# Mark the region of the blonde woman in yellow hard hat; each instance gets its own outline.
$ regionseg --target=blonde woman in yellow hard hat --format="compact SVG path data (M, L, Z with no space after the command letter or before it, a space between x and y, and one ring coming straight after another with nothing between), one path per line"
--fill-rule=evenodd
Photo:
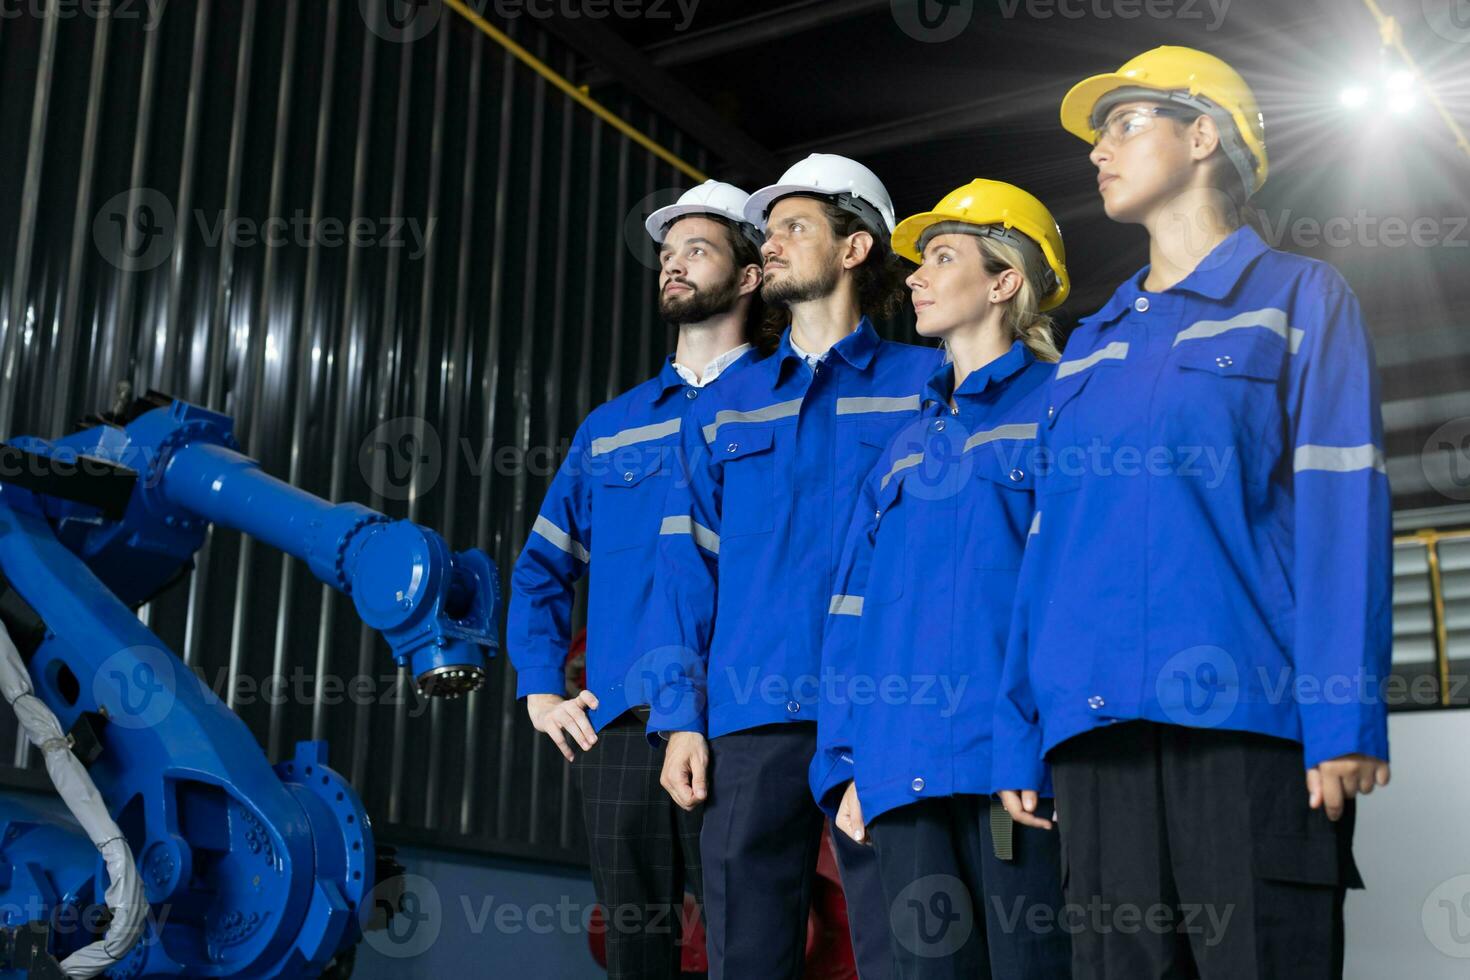
M1047 313L1067 298L1069 282L1061 236L1052 216L1038 199L1011 184L977 179L948 194L932 210L904 220L893 233L893 251L920 265L907 279L919 334L944 341L949 357L931 376L917 398L920 415L894 437L864 484L843 552L824 634L822 676L835 682L819 708L818 750L811 767L812 793L846 836L875 846L897 976L906 980L982 977L1048 980L1067 975L1071 957L1070 936L1057 925L1062 903L1057 834L1051 830L1016 826L991 800L991 724L1022 553L1034 508L1033 452L1043 390L1058 358Z
M1337 978L1343 974L1343 894L1362 884L1351 853L1355 797L1389 782L1387 723L1380 685L1391 669L1391 513L1373 349L1355 297L1340 275L1326 264L1273 250L1240 221L1240 209L1268 176L1264 120L1250 86L1232 67L1202 51L1166 46L1075 86L1062 105L1062 125L1089 143L1107 216L1148 231L1151 262L1074 331L1046 394L1038 440L1049 465L1037 480L1036 532L1028 543L996 720L995 784L1017 822L1049 827L1039 755L1051 764L1070 908L1099 909L1073 934L1075 978Z

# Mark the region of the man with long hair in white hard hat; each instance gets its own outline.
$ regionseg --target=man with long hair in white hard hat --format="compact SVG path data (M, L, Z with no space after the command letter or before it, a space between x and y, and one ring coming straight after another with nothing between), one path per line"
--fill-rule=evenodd
M682 447L687 473L671 490L663 522L653 605L646 620L651 673L658 678L649 730L670 738L662 781L684 810L703 809L702 855L706 872L706 918L712 980L794 980L801 977L808 911L825 817L807 790L806 774L815 750L822 639L841 548L862 481L897 430L918 416L920 388L942 361L939 351L879 339L873 319L892 315L903 298L903 272L889 245L895 218L888 192L869 168L844 157L815 153L750 197L746 218L765 230L763 295L780 327L775 353L699 402L684 429ZM865 980L892 977L887 910L871 849L834 833L860 976Z

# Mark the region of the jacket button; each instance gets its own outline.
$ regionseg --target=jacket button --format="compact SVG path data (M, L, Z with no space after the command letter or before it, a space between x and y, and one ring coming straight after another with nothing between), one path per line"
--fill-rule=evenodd
M738 443L731 443L727 445L727 453L735 453L738 449Z
M1233 363L1233 359L1228 355L1223 355L1216 358L1217 365L1221 367L1230 367Z
M911 784L912 790L915 792L921 792L925 786L925 780L921 777L916 777Z
M951 408L949 413L953 416L958 416L959 412L957 408Z
M789 713L794 714L799 713L801 706L799 702L795 700L790 700L787 705L787 709Z
M943 419L935 420L934 427L933 425L934 431L941 432L945 430L945 423Z
M1103 697L1096 695L1089 697L1088 702L1089 707L1095 710L1099 709L1105 705L1105 701Z
M1053 405L1048 407L1047 416L1050 420L1050 418L1054 417L1055 411L1055 406Z
M686 394L687 399L695 399L698 395L698 389L692 387L687 389Z
M1015 468L1010 471L1009 476L1012 481L1018 482L1023 479L1024 473L1021 469Z
M1134 307L1139 313L1147 312L1151 306L1149 300L1145 297L1139 296L1135 302Z
M875 521L881 520L882 512L883 510L879 509L875 511L874 517Z
M634 478L634 474L631 472L625 472L623 477L626 482L632 482Z

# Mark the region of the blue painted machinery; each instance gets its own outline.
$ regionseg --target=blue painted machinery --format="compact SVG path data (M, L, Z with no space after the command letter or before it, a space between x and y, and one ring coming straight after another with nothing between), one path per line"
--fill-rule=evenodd
M63 439L17 438L0 450L0 615L27 667L37 696L54 712L132 851L150 910L141 937L108 972L109 976L309 977L345 974L366 921L379 868L371 824L357 793L327 764L325 743L299 742L293 757L273 767L244 723L141 622L134 610L186 572L210 525L235 529L303 560L318 579L351 597L362 620L385 637L399 666L409 668L424 695L456 697L480 686L498 645L499 584L493 564L479 549L454 553L435 532L352 503L331 504L275 479L239 451L229 417L152 393ZM75 824L36 804L0 801L1 976L61 976L54 963L98 938L109 917L102 899L108 881L98 848Z

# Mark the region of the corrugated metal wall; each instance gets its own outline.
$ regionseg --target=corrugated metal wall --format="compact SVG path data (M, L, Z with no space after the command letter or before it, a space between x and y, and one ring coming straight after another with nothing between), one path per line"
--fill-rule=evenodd
M672 338L655 316L653 271L639 256L638 204L691 181L568 99L447 8L428 5L441 22L410 43L420 25L364 18L391 0L175 0L155 19L157 3L31 0L0 21L0 435L61 435L82 414L112 405L118 381L164 391L232 414L243 446L271 472L324 497L356 500L440 530L455 548L483 547L507 574L565 444L589 407L651 374ZM486 689L464 701L419 703L377 636L361 627L349 602L316 584L304 568L231 532L214 534L192 577L142 612L153 628L237 708L275 761L299 738L328 738L334 763L361 790L385 837L576 859L585 849L561 756L523 720L503 658ZM702 170L706 155L639 105L611 103L613 111ZM573 58L527 19L496 25L561 73Z

